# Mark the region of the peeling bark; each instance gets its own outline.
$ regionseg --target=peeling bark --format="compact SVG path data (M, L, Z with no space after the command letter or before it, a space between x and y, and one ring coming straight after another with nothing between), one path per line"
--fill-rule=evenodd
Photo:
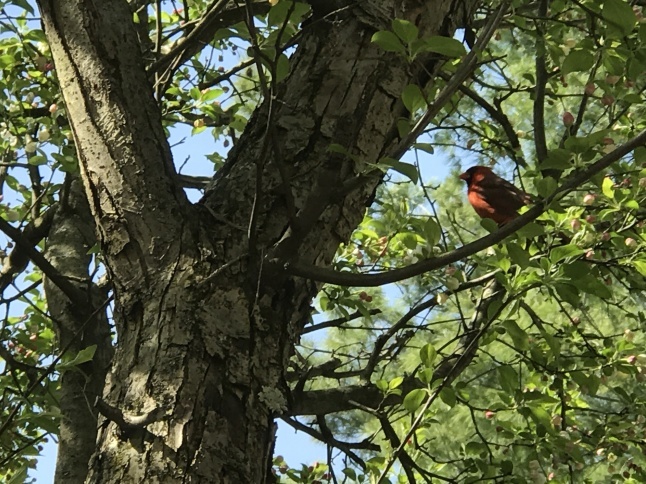
M147 77L126 1L40 0L39 5L59 76L78 151L82 178L115 291L115 314L119 343L104 395L107 406L121 412L125 421L163 412L163 418L140 426L125 425L103 418L88 482L268 482L274 435L273 417L287 408L290 399L284 379L285 368L318 286L305 280L286 276L276 265L298 256L300 261L327 267L337 248L357 226L381 179L381 171L369 170L397 141L397 119L407 114L398 96L408 83L427 85L442 62L430 56L412 65L370 43L374 31L389 27L391 18L405 18L417 24L422 34L451 35L475 1L367 1L343 9L336 17L306 24L288 79L279 88L273 103L263 102L201 203L190 207L175 179L175 171ZM329 152L331 143L342 145L353 157ZM294 213L290 213L288 198L293 198Z

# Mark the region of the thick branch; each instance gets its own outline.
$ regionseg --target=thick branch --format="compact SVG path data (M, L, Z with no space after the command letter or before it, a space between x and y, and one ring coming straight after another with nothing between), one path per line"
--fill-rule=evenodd
M0 270L0 292L7 288L12 281L14 276L24 269L29 260L28 256L20 246L16 245L8 257L3 260L3 264ZM32 247L35 247L47 234L50 228L52 220L56 210L54 206L49 209L40 217L29 222L23 229L21 233L21 238Z
M365 468L365 464L361 458L353 451L354 449L378 451L380 446L366 442L356 443L351 443L339 441L330 435L327 437L308 426L303 424L297 420L283 416L283 421L284 421L295 429L301 431L322 442L324 442L333 447L335 447L342 451L364 470Z
M346 272L340 272L322 267L310 266L299 263L289 263L285 265L285 270L290 274L323 282L346 286L357 286L372 287L400 281L443 267L463 259L500 242L537 218L548 209L550 203L566 195L618 160L638 147L646 143L646 129L613 151L605 155L596 162L587 167L577 171L567 178L563 184L550 195L513 221L505 225L498 230L459 248L432 259L427 259L403 268L376 274L357 274Z
M161 122L160 110L153 98L151 87L146 75L137 37L127 2L115 1L70 0L64 2L40 0L38 4L56 67L74 136L85 190L96 222L107 261L113 272L119 275L116 281L141 281L166 261L164 256L172 258L176 255L167 247L181 234L183 222L192 218L184 216L189 204L178 183L169 146Z
M23 253L58 287L63 291L70 300L80 304L84 301L84 294L80 291L54 267L39 251L35 249L34 245L27 240L19 230L12 226L4 219L0 218L0 230L6 235L13 240Z

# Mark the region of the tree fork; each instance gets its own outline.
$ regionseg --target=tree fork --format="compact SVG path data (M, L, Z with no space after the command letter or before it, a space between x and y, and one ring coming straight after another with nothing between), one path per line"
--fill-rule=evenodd
M399 97L406 84L424 85L432 79L444 61L431 55L412 64L371 44L373 32L389 28L393 17L415 22L422 35L453 35L477 1L361 1L305 26L288 77L258 109L201 203L191 208L178 184L160 117L144 67L131 14L124 0L38 1L74 133L83 181L115 292L115 319L120 341L104 395L105 404L125 415L145 415L157 408L169 409L161 419L121 435L117 424L103 419L88 482L180 482L265 482L274 438L273 416L285 410L288 400L283 375L295 341L310 311L309 302L320 286L279 272L262 272L265 255L286 240L305 263L328 267L337 248L357 226L382 177L378 171L367 172L398 140L396 125L400 117L408 115ZM297 213L314 214L315 219L294 227L286 209L285 187L291 191ZM282 150L280 161L272 148L264 150L267 119L272 119ZM347 183L361 176L349 191L330 197L324 188L331 183ZM251 247L245 231L231 227L249 227L255 197L258 211L253 219L257 236ZM329 152L332 142L343 146L352 157ZM262 281L247 275L251 257ZM209 276L224 267L216 278Z

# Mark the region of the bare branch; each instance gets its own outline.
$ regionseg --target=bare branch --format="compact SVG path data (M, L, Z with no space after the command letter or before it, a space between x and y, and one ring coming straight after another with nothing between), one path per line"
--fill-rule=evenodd
M99 412L109 420L117 424L122 433L127 434L138 428L142 428L152 423L162 420L166 414L166 410L162 407L158 407L141 415L131 416L124 413L119 409L106 403L103 399L97 398L95 405Z
M23 270L28 262L29 257L21 247L17 245L8 256L3 261L3 265L0 271L0 292L9 286L15 275ZM23 229L21 234L23 239L33 247L39 243L48 233L57 207L53 206L39 217L29 222Z
M342 317L305 327L300 333L301 335L313 332L319 330L331 327L337 327L344 323L363 317L365 315L359 311L357 311L345 317ZM372 316L377 315L382 313L381 309L372 309L368 311L368 314Z
M363 373L364 379L369 379L376 366L379 361L379 356L387 341L391 338L413 318L425 310L431 309L438 304L435 296L416 306L410 310L391 327L388 332L378 337L376 341L370 358ZM480 277L464 283L454 290L444 292L447 296L459 293L463 291L480 285L486 283L492 279L498 271L497 270Z
M0 220L0 230L16 243L16 244L24 253L56 286L60 288L71 301L80 304L85 300L84 294L74 285L67 279L61 275L41 253L23 236L22 232L11 225L1 217Z
M213 38L216 31L221 28L244 20L246 13L247 5L225 8L230 0L214 0L213 4L209 6L206 12L191 32L184 38L185 40L177 45L166 55L152 64L148 69L148 75L159 74L159 78L165 82L172 78L173 72L194 55L200 52ZM266 13L271 5L266 1L257 1L252 3L254 15L260 15Z
M365 464L361 458L354 452L355 449L362 450L380 451L380 447L376 444L364 441L365 442L353 443L343 442L336 439L330 435L327 439L323 434L304 424L295 419L287 417L281 417L282 420L297 430L304 432L318 440L338 449L342 451L363 469L366 468Z

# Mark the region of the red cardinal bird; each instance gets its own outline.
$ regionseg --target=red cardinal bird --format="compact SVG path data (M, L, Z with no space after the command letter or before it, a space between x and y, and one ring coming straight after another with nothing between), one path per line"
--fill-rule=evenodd
M490 168L483 166L473 166L459 176L467 183L468 191L468 200L480 217L494 220L499 226L509 222L518 216L517 210L532 201L533 197L529 194L519 189L509 182L497 176Z

